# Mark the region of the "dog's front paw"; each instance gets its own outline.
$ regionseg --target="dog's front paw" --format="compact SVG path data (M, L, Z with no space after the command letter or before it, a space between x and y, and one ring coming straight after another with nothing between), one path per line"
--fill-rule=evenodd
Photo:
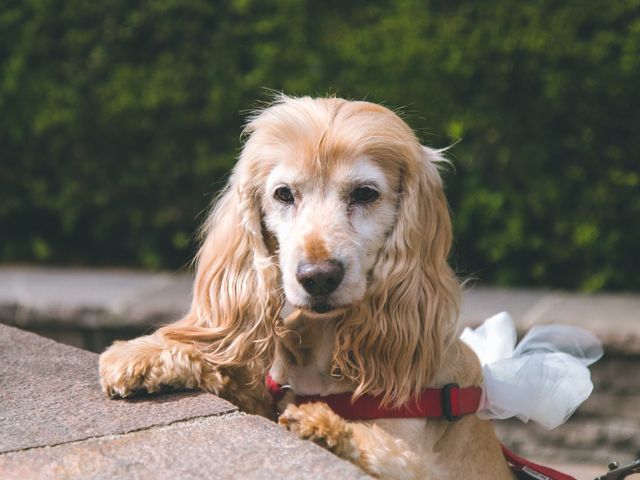
M148 349L141 348L140 342L132 341L117 341L99 356L99 366L100 382L104 393L110 397L127 397L139 391L144 390L145 379L153 361L155 360Z
M208 372L206 368L200 353L191 345L168 341L160 336L152 335L142 337L129 341L118 341L101 354L99 362L99 369L101 386L105 394L111 397L127 397L141 391L152 393L157 392L164 388L196 388L202 383L203 373Z
M279 424L287 428L302 439L309 439L340 456L353 460L357 457L357 452L352 442L352 432L346 421L331 410L326 403L319 402L305 404L298 406L292 404L288 406L279 418Z

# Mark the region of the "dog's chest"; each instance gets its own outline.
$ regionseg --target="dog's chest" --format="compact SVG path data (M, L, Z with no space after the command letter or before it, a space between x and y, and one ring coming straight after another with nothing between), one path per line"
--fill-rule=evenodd
M331 375L331 364L335 339L335 327L332 322L326 322L295 315L285 320L279 335L274 362L270 372L272 378L280 384L289 387L296 395L325 395L350 391L353 387L349 382L337 379Z

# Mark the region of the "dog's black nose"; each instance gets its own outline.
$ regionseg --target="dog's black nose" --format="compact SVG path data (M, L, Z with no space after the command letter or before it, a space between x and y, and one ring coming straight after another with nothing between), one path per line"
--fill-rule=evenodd
M343 279L345 272L342 263L336 260L330 260L316 263L303 263L299 265L296 274L296 278L308 293L312 295L327 295L336 290Z

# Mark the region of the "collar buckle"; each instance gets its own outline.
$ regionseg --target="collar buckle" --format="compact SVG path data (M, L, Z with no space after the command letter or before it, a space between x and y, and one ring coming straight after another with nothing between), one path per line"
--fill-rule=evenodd
M445 419L450 422L455 422L461 418L460 386L456 383L450 383L443 386L442 389L442 412Z

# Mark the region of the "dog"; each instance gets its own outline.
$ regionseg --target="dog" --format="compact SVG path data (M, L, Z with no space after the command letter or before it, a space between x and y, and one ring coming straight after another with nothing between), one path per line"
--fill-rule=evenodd
M106 395L123 398L141 391L155 392L165 388L199 388L227 398L246 411L271 417L274 403L265 384L265 376L291 389L281 402L280 423L302 438L308 438L356 464L369 473L380 478L477 479L513 479L490 423L470 414L454 422L441 418L381 418L363 421L346 421L321 401L296 405L291 396L349 394L353 400L373 395L384 408L407 405L428 387L439 388L456 382L461 387L481 385L483 375L476 355L458 339L459 283L447 262L452 237L450 216L438 167L445 162L442 152L422 146L411 128L394 111L373 103L332 98L281 97L248 119L242 151L229 181L203 227L191 307L184 318L149 335L125 342L116 342L100 356L100 380Z

